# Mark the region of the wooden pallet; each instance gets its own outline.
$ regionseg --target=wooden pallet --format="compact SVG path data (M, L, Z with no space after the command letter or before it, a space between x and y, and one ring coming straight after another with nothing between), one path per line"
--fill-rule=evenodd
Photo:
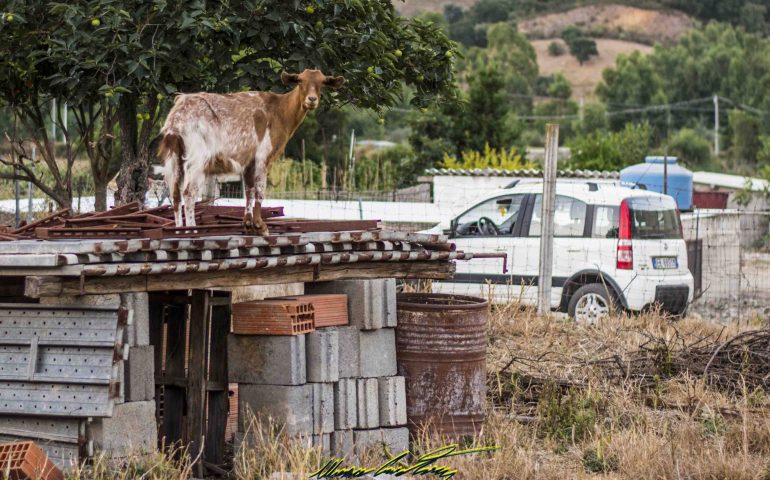
M268 300L237 303L232 306L232 321L234 334L249 335L298 335L311 332L315 329L314 314L313 306L309 303L291 299L282 299L278 300Z

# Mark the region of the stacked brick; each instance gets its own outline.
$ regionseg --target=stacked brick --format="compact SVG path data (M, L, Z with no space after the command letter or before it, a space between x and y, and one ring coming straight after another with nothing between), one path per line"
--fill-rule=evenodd
M322 311L321 319L316 319L316 328L311 332L293 335L239 335L235 329L228 341L229 381L238 383L238 429L236 443L243 439L250 412L257 413L259 418L270 417L282 424L287 433L309 439L313 445L321 447L324 454L353 459L365 449L387 447L391 452L398 453L408 448L404 378L396 375L395 331L396 321L395 280L349 280L305 285L309 295L285 299L302 302L325 301L315 312ZM342 325L340 310L347 310L346 324Z

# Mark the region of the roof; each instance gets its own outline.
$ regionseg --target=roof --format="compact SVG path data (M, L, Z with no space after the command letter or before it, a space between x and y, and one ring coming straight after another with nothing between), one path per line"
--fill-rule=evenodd
M707 185L711 187L718 187L741 190L747 187L747 182L750 182L751 190L756 191L762 191L768 189L768 181L757 178L721 173L698 171L700 172L693 172L693 184Z
M425 170L425 175L438 176L470 176L493 177L499 176L508 177L533 177L542 178L543 174L542 170L536 169L521 169L517 170L495 169L461 169L439 168L431 168ZM557 170L557 177L562 178L603 179L619 179L619 172L615 171L583 170Z
M617 185L597 184L598 189L592 190L589 185L591 182L568 183L566 182L557 182L556 187L556 195L568 195L591 204L598 205L619 205L622 199L627 197L654 196L663 196L661 194L646 190L640 189L633 189ZM499 190L492 192L480 199L476 203L503 195L519 193L542 193L542 182L533 182L531 183L521 183L512 188Z

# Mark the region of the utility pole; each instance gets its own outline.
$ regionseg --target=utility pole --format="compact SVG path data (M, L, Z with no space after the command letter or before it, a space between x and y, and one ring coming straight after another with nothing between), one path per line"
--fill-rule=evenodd
M666 147L664 155L663 177L663 193L667 195L667 190L668 170L668 166L667 168L668 161L667 148L669 147Z
M550 311L550 302L552 282L554 221L555 203L559 130L559 124L546 124L546 131L542 203L540 247L540 256L538 282L538 315L547 315Z
M578 113L579 119L579 123L582 130L584 127L584 97L581 96L579 100L579 115Z
M718 95L713 95L714 111L714 152L715 156L720 156L719 133L719 99Z
M350 190L353 191L355 187L355 157L354 153L355 137L355 132L354 128L351 132L350 144L349 148L350 174Z

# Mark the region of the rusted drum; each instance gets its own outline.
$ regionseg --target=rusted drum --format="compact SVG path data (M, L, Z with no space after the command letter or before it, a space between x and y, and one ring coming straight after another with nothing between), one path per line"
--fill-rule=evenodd
M483 425L486 393L486 331L488 312L488 303L485 299L470 296L424 293L404 293L397 296L398 323L396 333L398 373L406 379L406 401L410 432L415 437L425 428L432 432L455 438L478 433Z

